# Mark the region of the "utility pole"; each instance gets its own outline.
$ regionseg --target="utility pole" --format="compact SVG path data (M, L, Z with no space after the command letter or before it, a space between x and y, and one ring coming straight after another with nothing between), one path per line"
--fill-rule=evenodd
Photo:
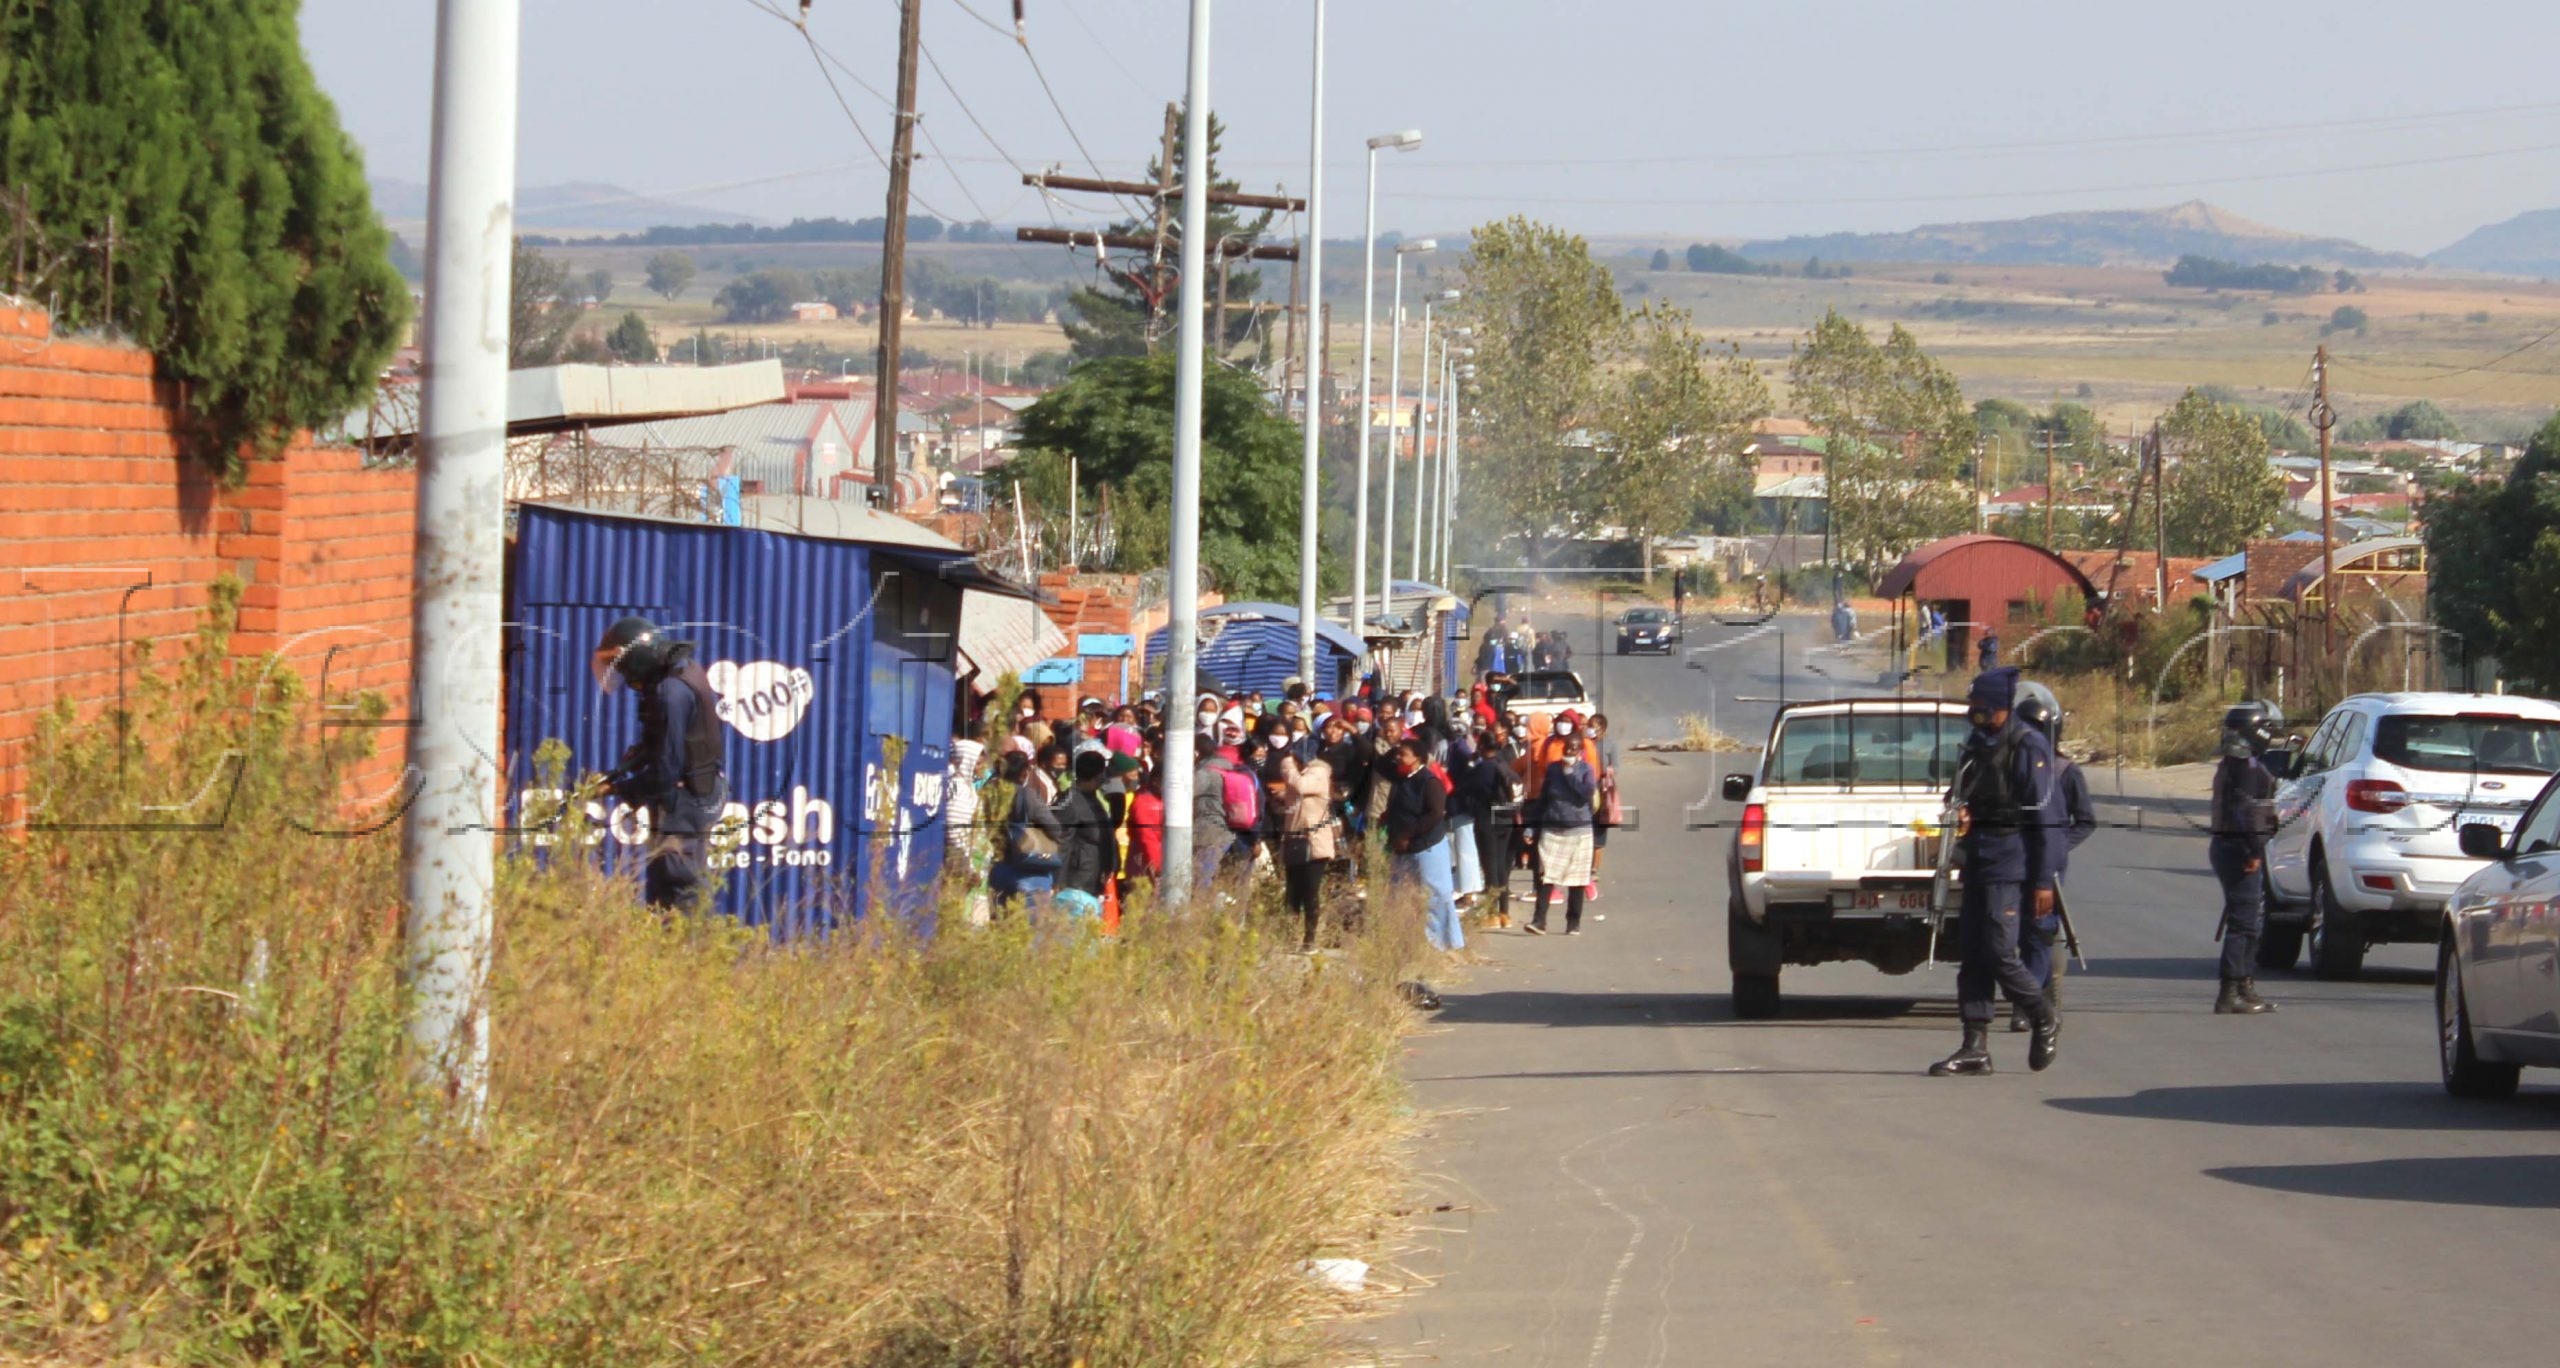
M1168 268L1165 256L1170 237L1171 198L1174 185L1174 165L1179 113L1177 105L1168 101L1163 117L1157 182L1153 195L1155 207L1154 243L1150 257L1151 285L1148 291L1149 313L1146 340L1148 354L1153 356L1161 326L1164 281ZM1182 283L1187 287L1189 283L1187 276Z
M2154 469L2155 603L2159 611L2165 613L2167 578L2165 530L2165 447L2160 426L2155 419L2149 438Z
M2048 421L2044 434L2045 453L2044 544L2048 551L2054 550L2055 544L2056 473L2054 430Z
M908 212L916 110L922 0L902 0L896 117L890 158L881 280L876 397L874 409L874 447L873 498L877 506L894 512L898 459L898 390L904 309L904 258L908 235Z
M461 1126L474 1126L486 1096L489 1042L486 986L491 943L498 777L505 454L520 14L516 0L443 0L439 7L428 222L428 277L415 530L410 765L418 780L403 832L404 974L411 1001L408 1030L422 1090L446 1103Z
M1305 398L1300 495L1298 672L1311 691L1324 689L1327 683L1316 678L1319 542L1320 538L1319 473L1321 448L1320 359L1324 339L1320 321L1322 289L1323 97L1325 1L1313 0L1313 70L1311 100L1308 198L1303 254L1306 262L1304 303L1308 316L1305 361ZM1291 302L1299 300L1299 270L1292 262ZM1284 413L1288 394L1285 362L1282 395ZM1288 354L1296 355L1294 331Z
M1206 360L1203 331L1205 237L1208 217L1208 133L1211 0L1190 0L1179 343L1170 513L1167 697L1188 697L1195 677L1198 642L1198 579L1203 385ZM1187 718L1177 718L1166 734L1163 786L1166 809L1162 879L1166 906L1178 910L1189 904L1194 872L1193 773L1196 734Z
M2320 620L2321 662L2320 678L2324 689L2333 646L2334 585L2331 580L2335 566L2331 458L2331 431L2337 419L2329 397L2325 344L2315 349L2314 372L2315 395L2311 412L2312 423L2318 435L2322 573L2319 581L2322 607Z

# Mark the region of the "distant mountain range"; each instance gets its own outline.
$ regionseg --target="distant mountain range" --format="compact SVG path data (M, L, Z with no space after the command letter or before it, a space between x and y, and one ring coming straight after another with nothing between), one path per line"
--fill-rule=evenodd
M2459 241L2426 257L2428 263L2453 268L2560 279L2560 209L2527 211L2501 223L2479 228Z
M2159 209L2057 213L2012 220L1927 225L1902 233L1839 233L1747 242L1737 250L1755 260L1793 263L1817 256L1828 262L1884 262L2029 265L2166 266L2188 253L2247 263L2373 268L2422 265L2421 258L2368 248L2348 240L2298 234L2255 223L2197 200Z
M636 231L659 225L684 226L739 223L766 224L768 220L728 211L644 197L614 185L589 182L520 187L516 215L517 228L532 231ZM393 178L373 178L369 183L377 211L393 230L414 233L426 220L428 187L421 183Z

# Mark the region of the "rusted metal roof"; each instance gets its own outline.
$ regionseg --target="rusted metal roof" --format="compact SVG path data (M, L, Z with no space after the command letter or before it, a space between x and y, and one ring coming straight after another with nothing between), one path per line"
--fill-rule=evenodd
M1909 594L1925 600L2002 602L2066 589L2094 600L2097 590L2078 568L2043 548L2009 538L1977 533L1946 538L1915 549L1887 573L1876 589L1879 596L1893 600Z

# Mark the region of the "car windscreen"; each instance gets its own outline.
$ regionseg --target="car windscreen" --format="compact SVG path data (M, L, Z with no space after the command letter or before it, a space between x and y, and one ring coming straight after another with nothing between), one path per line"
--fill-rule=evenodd
M1882 710L1872 713L1839 713L1796 716L1783 721L1771 744L1766 783L1773 785L1858 784L1862 785L1939 786L1952 782L1969 724L1962 716Z
M2487 714L2395 714L2377 719L2373 745L2375 758L2398 767L2435 772L2528 774L2547 775L2560 771L2560 721Z
M1665 621L1667 615L1660 609L1639 609L1629 611L1624 618L1624 622L1629 625L1656 625Z

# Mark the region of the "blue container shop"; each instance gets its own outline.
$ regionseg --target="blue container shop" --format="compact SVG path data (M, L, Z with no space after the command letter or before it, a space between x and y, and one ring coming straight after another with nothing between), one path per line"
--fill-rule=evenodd
M631 696L602 694L591 674L591 651L612 621L636 613L691 642L719 697L729 798L711 860L721 877L717 909L785 937L816 932L864 913L876 891L890 908L926 909L947 843L941 820L948 742L960 713L955 695L956 647L964 588L1024 596L954 548L792 534L528 504L518 506L509 568L505 747L518 820L556 810L557 792L542 781L535 752L554 738L569 747L564 781L614 767L639 730ZM588 805L594 843L615 866L637 869L647 841L646 815L609 799ZM528 828L518 838L540 845L550 837Z
M1258 691L1277 697L1286 679L1298 673L1298 612L1295 606L1266 602L1237 602L1202 608L1199 613L1204 639L1195 659L1198 672L1231 692ZM1320 618L1317 625L1317 671L1309 683L1311 690L1338 693L1355 680L1366 652L1361 641L1342 627ZM1168 648L1168 631L1160 627L1147 638L1145 657L1150 683L1162 688Z

